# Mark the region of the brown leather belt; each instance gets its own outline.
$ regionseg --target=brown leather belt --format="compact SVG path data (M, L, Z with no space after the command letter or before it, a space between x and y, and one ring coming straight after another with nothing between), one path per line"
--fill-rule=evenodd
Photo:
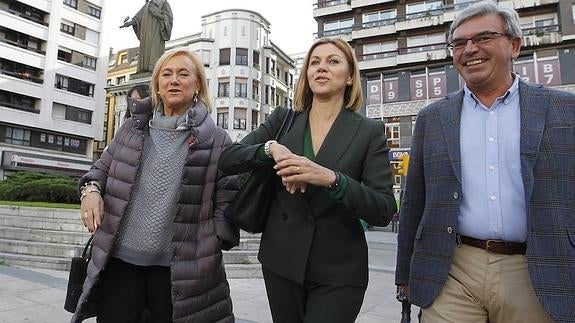
M524 255L526 252L526 243L507 242L499 240L481 240L466 236L460 236L462 243L468 245L485 250L489 252L500 254L504 254L511 255L520 254Z

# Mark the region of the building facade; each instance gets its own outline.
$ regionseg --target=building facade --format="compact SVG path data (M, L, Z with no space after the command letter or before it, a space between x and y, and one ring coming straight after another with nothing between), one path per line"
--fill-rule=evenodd
M23 170L56 172L73 176L81 176L91 165L94 140L101 140L104 117L105 95L104 89L108 52L102 49L102 22L103 0L0 0L0 180L12 172Z
M270 23L257 12L241 9L229 9L202 16L201 32L193 35L169 41L166 48L186 46L200 57L204 64L208 85L212 99L213 116L219 126L227 130L234 141L238 141L263 122L276 106L292 107L293 103L294 73L295 66L293 60L271 41Z
M353 46L359 62L366 103L363 113L368 117L380 119L385 123L392 162L397 163L396 157L409 150L413 126L419 110L430 103L462 87L463 82L452 65L451 53L447 45L447 39L449 27L454 18L463 8L476 2L471 0L397 0L322 0L314 5L314 17L318 24L317 37L334 36L346 39ZM569 91L575 93L575 74L572 67L575 62L575 2L571 0L515 0L511 1L499 1L501 5L515 8L519 14L523 33L521 54L514 63L514 70L523 78L532 82ZM401 176L396 176L396 184L400 184Z

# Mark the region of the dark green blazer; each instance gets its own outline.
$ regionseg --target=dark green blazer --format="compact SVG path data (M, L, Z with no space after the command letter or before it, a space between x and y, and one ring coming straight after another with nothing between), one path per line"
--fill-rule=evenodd
M397 209L392 190L391 174L388 157L387 139L384 130L384 125L381 121L369 119L347 109L342 109L331 128L315 158L316 163L345 175L349 182L341 200L331 198L326 188L308 185L305 194L297 193L291 194L286 191L278 176L275 187L276 194L272 203L267 223L262 236L258 258L264 267L279 275L300 283L306 280L319 282L323 281L362 284L367 284L368 276L367 246L360 218L373 225L386 226ZM221 170L228 173L244 172L257 167L273 167L273 160L263 164L256 157L257 151L265 142L274 138L287 111L285 108L276 108L265 123L245 137L241 142L229 146L222 153L219 164ZM278 141L296 154L303 155L304 136L308 123L309 109L296 115L290 131Z

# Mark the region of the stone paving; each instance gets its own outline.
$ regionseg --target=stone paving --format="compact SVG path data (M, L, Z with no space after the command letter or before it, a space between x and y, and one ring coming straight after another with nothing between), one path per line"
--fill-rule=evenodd
M63 309L68 273L61 271L0 265L0 323L57 323L68 322L71 315ZM400 318L401 305L395 300L395 291L393 270L395 265L395 234L390 232L372 231L366 233L368 241L370 256L370 281L362 309L356 322L365 323L399 322ZM237 323L250 323L254 322L263 323L272 322L268 304L263 280L258 278L234 279L229 280ZM84 322L95 322L94 318Z

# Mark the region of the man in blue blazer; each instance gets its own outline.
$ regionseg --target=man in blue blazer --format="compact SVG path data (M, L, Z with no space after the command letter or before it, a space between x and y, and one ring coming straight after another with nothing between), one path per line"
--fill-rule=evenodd
M527 83L511 72L513 59L520 55L521 31L516 11L499 9L493 2L484 2L465 9L456 18L449 31L450 46L453 52L453 63L466 84L464 89L428 106L420 111L414 131L409 170L402 205L398 239L396 283L409 297L410 302L421 306L422 322L575 322L575 95Z

